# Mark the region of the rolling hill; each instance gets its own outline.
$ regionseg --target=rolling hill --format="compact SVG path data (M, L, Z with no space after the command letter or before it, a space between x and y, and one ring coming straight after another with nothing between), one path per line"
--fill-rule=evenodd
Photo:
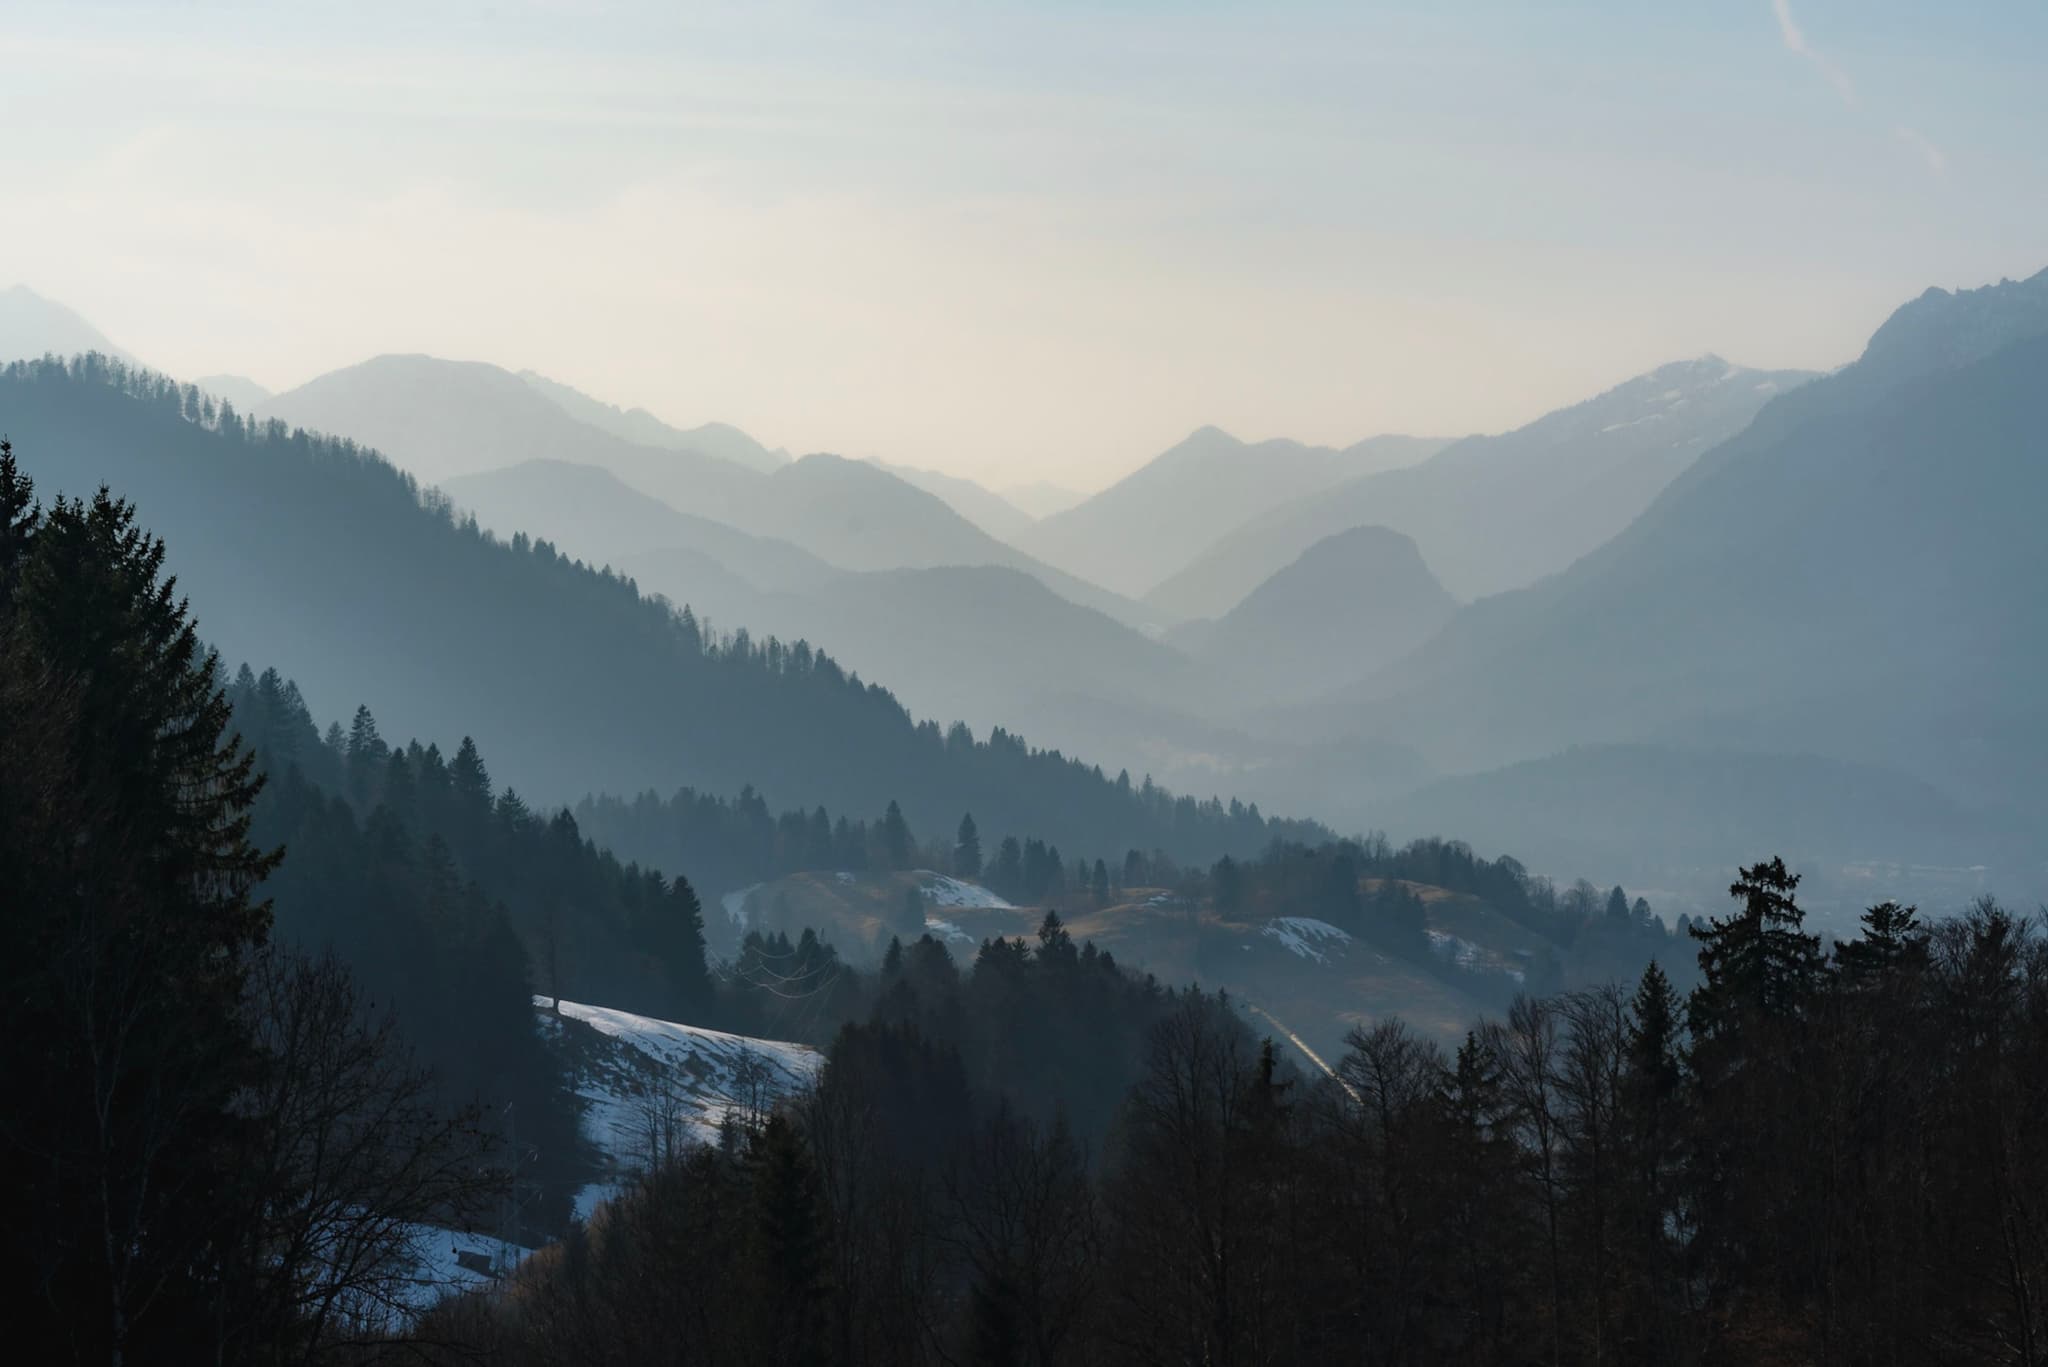
M1380 527L1359 527L1320 540L1218 620L1184 624L1168 634L1168 641L1189 651L1230 685L1263 702L1307 699L1362 677L1410 652L1448 621L1459 606L1425 565L1411 538Z

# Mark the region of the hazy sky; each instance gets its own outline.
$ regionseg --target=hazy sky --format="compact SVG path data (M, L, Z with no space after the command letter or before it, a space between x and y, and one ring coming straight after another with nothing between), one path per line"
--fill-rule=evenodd
M771 443L944 467L1000 484L1042 477L1099 486L1206 421L1240 433L1343 443L1385 429L1446 433L1504 428L1663 361L1710 350L1749 364L1827 366L1849 359L1890 307L1930 284L1972 285L2048 264L2048 8L2037 0L1936 6L1916 0L1717 0L1713 3L976 4L356 3L341 5L7 1L0 11L1 274L71 304L146 362L184 376L228 369L280 388L381 351L424 351L536 369L682 424L729 420Z

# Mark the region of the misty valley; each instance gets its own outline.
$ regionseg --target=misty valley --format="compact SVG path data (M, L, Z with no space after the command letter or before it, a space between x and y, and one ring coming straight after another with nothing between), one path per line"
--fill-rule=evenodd
M418 6L93 16L32 0L0 32L26 63L10 99L52 139L0 155L19 191L0 243L25 282L0 292L1 1291L18 1362L924 1367L2048 1364L2048 292L2028 113L2048 114L2024 15L1994 61L1982 19L1756 5L1751 16L1552 16L1175 6L1097 13Z

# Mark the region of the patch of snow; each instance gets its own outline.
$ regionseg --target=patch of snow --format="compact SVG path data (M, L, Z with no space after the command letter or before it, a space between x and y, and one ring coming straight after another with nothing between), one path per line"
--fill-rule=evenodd
M411 1307L424 1311L448 1295L485 1288L518 1266L532 1251L524 1247L474 1232L458 1232L432 1225L418 1224L406 1226L405 1233L411 1267L404 1298Z
M1477 966L1482 952L1475 944L1447 932L1429 928L1425 933L1437 953L1467 968Z
M1764 380L1753 386L1754 392L1767 393L1775 393L1779 387L1778 383L1773 380Z
M1313 918L1288 916L1275 918L1261 928L1262 935L1275 939L1296 955L1320 963L1329 962L1323 947L1348 945L1353 938L1346 932L1327 922Z
M579 1216L607 1197L625 1176L643 1170L651 1159L701 1143L716 1143L724 1121L758 1113L811 1084L823 1061L817 1051L799 1044L746 1037L575 1002L533 997L545 1038L564 1056L570 1087L582 1104L580 1131L606 1161L605 1179L584 1188L576 1197Z
M938 937L942 943L963 942L970 945L977 944L975 937L967 933L951 922L940 918L928 916L925 920L926 931Z
M925 900L935 907L971 909L1013 909L1011 904L990 890L980 885L930 871L919 870L918 875Z
M834 874L835 879L842 884L851 884L855 882L855 874L845 871L839 871Z
M1437 953L1457 963L1460 967L1479 972L1498 972L1518 982L1526 982L1526 973L1519 968L1500 965L1490 960L1486 953L1480 946L1444 931L1430 929L1425 932Z
M720 899L721 905L729 920L743 931L748 925L747 900L762 884L756 883L745 888L726 893Z

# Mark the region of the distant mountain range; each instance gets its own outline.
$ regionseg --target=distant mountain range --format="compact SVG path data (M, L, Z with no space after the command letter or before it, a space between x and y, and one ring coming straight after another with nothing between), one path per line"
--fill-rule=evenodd
M1375 437L1341 450L1278 439L1251 444L1213 426L1202 428L1124 479L1072 508L1043 518L1020 537L1019 545L1053 564L1124 594L1141 595L1193 558L1214 540L1268 509L1361 475L1422 461L1445 445L1444 440L1398 436ZM1229 603L1210 611L1178 613L1175 618L1219 615ZM1264 572L1269 575L1307 548L1305 544Z
M1665 486L1710 447L1739 431L1770 398L1811 378L1806 372L1754 372L1710 356L1665 366L1505 435L1468 437L1406 468L1367 474L1276 505L1222 534L1144 597L1146 604L1170 619L1219 615L1316 541L1354 526L1378 524L1414 537L1424 558L1453 594L1469 599L1526 585L1567 565L1625 527Z
M522 369L517 376L577 420L629 442L663 449L696 451L767 473L789 462L790 455L782 449L769 449L735 426L713 422L689 429L677 429L641 408L622 409L532 371Z
M1189 659L1104 615L1055 594L1031 574L1002 566L970 565L863 571L842 571L791 542L751 534L676 511L596 467L536 460L510 469L450 480L444 487L458 509L505 537L524 531L546 537L563 553L632 577L644 593L659 593L722 633L744 628L754 635L809 640L864 677L882 679L915 714L947 721L963 718L981 729L1030 716L1037 741L1096 756L1113 759L1123 748L1063 703L1074 695L1168 709L1213 703L1206 674Z
M761 536L792 542L841 569L871 570L959 565L1000 565L1032 574L1061 596L1133 624L1145 616L1137 605L1032 558L980 529L936 497L872 465L825 454L773 463L772 452L751 464L691 447L646 445L582 420L559 402L562 386L545 389L497 366L419 356L386 356L326 375L268 401L256 414L307 429L353 438L384 453L426 482L439 483L541 459L595 466L678 511ZM554 537L552 519L519 528L535 535ZM472 502L489 496L475 480L464 487ZM595 564L618 558L591 546Z
M261 642L283 641L325 712L390 698L422 735L476 715L435 701L447 678L513 695L482 713L509 765L547 790L671 783L683 771L722 791L750 781L860 811L868 783L809 763L828 753L922 802L921 822L961 792L994 811L1013 801L977 760L943 778L898 699L931 721L1017 726L1072 753L1397 834L1468 836L1568 867L1719 868L1762 833L1753 821L1708 819L1754 787L1744 811L1768 814L1784 848L1840 861L1897 858L2048 873L2022 833L2048 815L2048 741L2033 683L2048 669L2048 547L2035 526L2048 489L2048 274L1975 290L1926 292L1877 329L1861 359L1827 376L1747 370L1710 356L1662 367L1513 432L1450 442L1385 437L1343 451L1201 431L1114 487L1040 519L967 480L822 454L791 460L729 427L674 428L536 376L424 357L381 357L269 399L231 375L203 386L245 410L385 449L489 529L531 537L681 605L719 632L807 639L897 695L728 663L679 648L664 609L539 551L498 549L439 519L379 460L319 441L211 432L153 382L85 367L19 366L0 379L0 417L31 463L74 491L104 479L144 501L223 644L293 665ZM79 317L20 288L0 296L0 339L41 351L109 348ZM1058 799L1112 823L1132 819L1080 778L1047 778L1012 809ZM245 582L250 565L290 566L280 583ZM394 564L372 564L359 548L390 543ZM548 707L579 714L558 739Z
M0 293L0 362L53 355L62 357L95 351L135 365L135 357L116 345L88 321L67 306L42 296L18 283Z
M2039 708L2039 680L2048 669L2048 540L2039 535L2039 511L2048 501L2048 275L1957 293L1933 291L1896 312L1854 365L1774 398L1746 429L1689 467L1620 535L1549 580L1473 604L1415 654L1325 704L1298 710L1287 734L1399 737L1442 771L1470 773L1547 757L1570 746L1629 744L1785 756L1858 767L1856 777L1816 783L1781 835L1786 845L1862 831L1860 854L1920 858L1910 832L1892 839L1871 808L1931 783L1943 801L1980 814L1973 851L2048 814L2048 731ZM1526 769L1461 782L1458 809L1511 811ZM1678 829L1689 799L1667 784L1667 814ZM1953 822L1928 821L1926 846L1955 851L1938 833ZM1598 800L1587 799L1578 828L1599 830ZM1548 802L1545 821L1570 821L1572 808Z

